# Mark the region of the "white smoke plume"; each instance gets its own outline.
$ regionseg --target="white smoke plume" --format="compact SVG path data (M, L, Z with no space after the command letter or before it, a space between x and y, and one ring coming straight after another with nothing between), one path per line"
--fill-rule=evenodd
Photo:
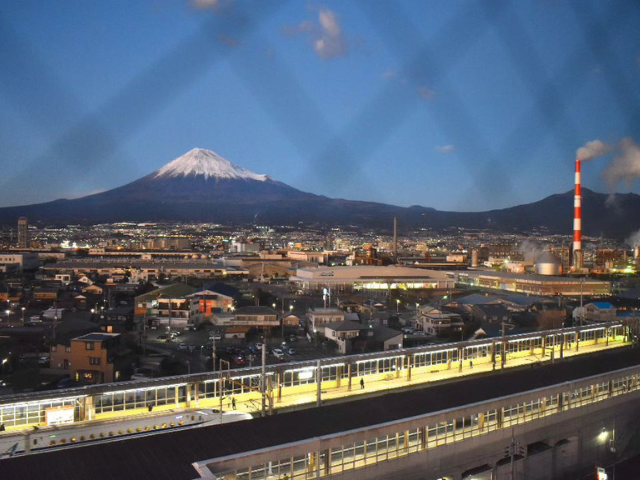
M629 246L633 248L637 246L640 246L640 229L629 236L625 241Z
M640 146L630 137L625 137L620 142L620 152L604 170L602 174L609 188L613 191L620 181L624 180L627 186L631 186L634 180L640 178Z
M609 145L601 141L596 139L597 140L590 141L581 147L577 149L576 154L576 158L581 161L585 161L608 153L612 149Z
M525 240L518 246L518 250L523 256L525 261L529 261L534 262L544 253L544 248L537 242L529 240Z

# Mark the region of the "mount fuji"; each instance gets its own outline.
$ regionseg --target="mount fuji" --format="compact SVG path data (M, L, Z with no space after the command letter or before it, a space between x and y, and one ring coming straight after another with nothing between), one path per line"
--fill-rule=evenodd
M143 222L205 222L227 224L299 225L313 223L332 226L345 225L390 229L396 216L403 228L426 228L441 229L451 227L475 228L506 232L523 232L540 228L550 233L570 234L572 228L573 210L573 191L554 195L533 203L485 212L445 212L421 206L403 207L379 203L333 199L301 191L262 174L258 174L236 165L209 150L193 149L146 176L115 189L71 200L62 199L40 204L0 208L0 224L14 225L20 216L27 216L31 222L50 224L92 224L128 221ZM613 207L610 196L583 189L583 232L588 235L624 238L640 228L640 196L635 194L616 195Z

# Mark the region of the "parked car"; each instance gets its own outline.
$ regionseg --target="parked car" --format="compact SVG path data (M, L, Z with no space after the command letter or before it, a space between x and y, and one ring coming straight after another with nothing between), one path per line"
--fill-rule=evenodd
M286 351L288 355L296 355L297 353L295 349L293 348L288 348Z
M298 337L295 335L290 335L288 339L291 342L296 342L298 341Z
M39 366L48 367L50 364L50 358L47 356L40 356L38 360L38 364Z
M188 345L185 343L180 343L178 346L178 350L180 351L184 351L188 350Z
M246 362L243 356L235 356L234 358L233 356L233 361L236 366L244 366Z
M278 348L273 348L271 352L273 356L279 359L283 358L284 357L284 353L282 349Z

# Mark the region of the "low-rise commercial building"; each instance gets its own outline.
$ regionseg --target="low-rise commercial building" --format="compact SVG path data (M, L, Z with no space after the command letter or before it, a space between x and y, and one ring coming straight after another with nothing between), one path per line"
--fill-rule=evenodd
M489 271L457 271L445 273L448 278L454 280L456 284L478 288L547 296L554 295L577 296L582 294L587 295L608 295L611 291L611 285L609 281L584 278L563 277L534 274L523 274Z
M341 266L335 267L301 268L296 271L296 275L290 278L300 289L311 290L322 290L323 288L336 289L347 291L370 290L380 290L385 291L403 289L409 290L416 289L452 289L455 283L453 278L449 277L445 272L407 267L393 266L382 267L378 266Z

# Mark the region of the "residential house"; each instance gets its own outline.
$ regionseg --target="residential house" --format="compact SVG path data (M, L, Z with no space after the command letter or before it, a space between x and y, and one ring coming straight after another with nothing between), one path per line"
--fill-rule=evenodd
M368 330L368 327L361 324L361 323L350 320L329 323L324 325L325 335L327 339L335 342L338 346L338 351L343 354L350 353L352 344L351 340L359 337L361 332Z
M427 305L419 307L416 315L414 329L424 331L427 335L436 336L447 336L462 335L464 324L464 320L460 314L444 312L441 308L437 308L432 306Z
M504 304L479 304L473 306L471 309L471 315L472 319L484 327L490 325L500 325L503 323L510 323L512 318L512 314Z
M326 336L325 331L325 325L330 323L341 322L345 319L345 312L337 308L310 308L307 313L307 317L314 333L324 335Z
M50 362L51 368L68 372L71 378L82 384L110 383L119 380L123 368L130 363L129 350L120 344L121 335L117 333L96 332L87 334L71 339L67 342L59 343L50 347Z

